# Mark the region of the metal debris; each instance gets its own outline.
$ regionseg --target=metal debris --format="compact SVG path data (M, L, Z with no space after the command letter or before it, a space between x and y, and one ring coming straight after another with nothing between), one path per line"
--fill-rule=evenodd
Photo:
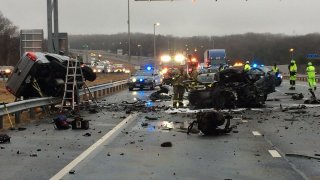
M9 143L11 138L11 137L6 134L0 134L0 144L5 143Z
M198 128L203 134L208 135L213 135L224 134L228 133L232 131L232 127L230 127L230 120L233 117L228 114L226 114L226 115L220 112L214 111L210 111L212 112L199 112L197 115L197 120L191 123L189 127L188 126L188 131L187 133L188 135L196 122L198 124ZM227 121L224 128L222 129L219 128L219 126L221 126L225 123L226 119Z
M161 147L172 147L172 143L170 142L163 142L161 145Z

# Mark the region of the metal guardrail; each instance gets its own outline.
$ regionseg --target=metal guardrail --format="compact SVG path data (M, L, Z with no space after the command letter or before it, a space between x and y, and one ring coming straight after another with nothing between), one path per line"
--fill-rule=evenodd
M3 117L7 116L9 114L14 114L15 123L17 124L20 123L20 117L22 112L28 110L30 114L30 118L34 118L35 116L35 108L39 107L48 106L61 103L62 99L60 98L48 97L44 97L46 98L38 98L20 101L6 104L7 105L0 105L0 129L2 129L4 124L3 123ZM91 92L95 98L107 95L111 93L116 92L126 87L127 80L121 80L123 81L118 81L110 83L93 86L89 87L89 88ZM85 95L83 91L84 90L80 90L80 95Z
M297 80L300 81L305 81L306 83L307 79L307 75L299 74L297 76ZM283 79L289 80L290 78L290 76L288 75L283 75ZM318 82L319 84L320 80L320 76L318 75L316 75L316 82Z

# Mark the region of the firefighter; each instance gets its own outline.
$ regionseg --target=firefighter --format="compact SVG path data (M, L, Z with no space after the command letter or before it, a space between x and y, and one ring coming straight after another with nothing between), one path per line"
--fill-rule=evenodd
M313 63L309 62L307 67L306 70L308 80L309 90L312 95L312 96L315 100L315 96L314 92L316 89L316 80L315 76L316 72L315 71L315 67L311 64Z
M197 69L195 68L197 67L192 67L192 69L190 73L190 79L196 81L197 81L198 73Z
M188 79L188 75L185 72L183 68L182 68L175 70L175 73L173 79L173 92L174 90L173 99L173 107L183 107L183 97L185 90L185 88L183 82L184 81Z
M272 70L275 74L279 73L279 68L278 68L276 63L275 63L272 69Z
M249 61L246 61L246 64L244 66L243 72L248 72L251 68Z
M289 66L290 79L290 83L291 87L290 86L289 90L295 90L295 85L297 70L297 66L295 60L291 60L291 62Z

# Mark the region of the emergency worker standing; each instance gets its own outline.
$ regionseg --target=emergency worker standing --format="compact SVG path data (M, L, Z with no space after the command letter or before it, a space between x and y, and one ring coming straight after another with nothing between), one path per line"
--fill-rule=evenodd
M279 73L279 68L278 68L276 63L275 63L272 69L272 70L275 74Z
M289 66L290 79L290 83L291 87L290 86L289 90L295 90L295 85L297 70L297 66L295 60L291 60L291 62Z
M312 64L313 63L309 62L307 67L306 70L308 80L309 90L313 97L315 98L314 90L316 90L316 76L315 78L316 73L315 68Z
M249 65L249 61L246 61L246 64L244 66L243 72L248 72L251 68L250 63Z
M185 90L185 88L183 82L184 81L188 79L188 75L185 72L183 68L182 68L175 70L175 72L173 78L173 92L174 90L173 99L173 107L183 107L183 97Z
M190 73L190 79L196 81L197 81L197 78L199 74L195 67L192 67L192 71Z

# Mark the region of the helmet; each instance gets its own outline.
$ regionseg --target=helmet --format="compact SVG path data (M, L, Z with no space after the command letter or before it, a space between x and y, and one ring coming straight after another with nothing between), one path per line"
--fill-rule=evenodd
M246 61L246 64L249 64L249 61Z
M308 62L308 66L312 66L312 63L310 62Z
M293 60L291 60L291 63L295 63L295 61Z

